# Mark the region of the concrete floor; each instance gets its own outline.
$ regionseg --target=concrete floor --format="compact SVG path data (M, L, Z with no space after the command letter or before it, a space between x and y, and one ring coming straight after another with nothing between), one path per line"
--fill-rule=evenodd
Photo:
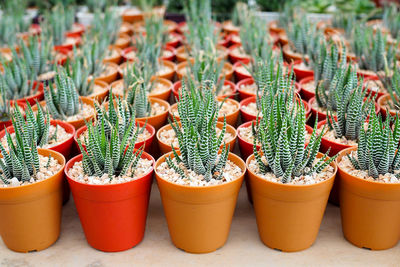
M25 266L90 266L94 267L111 266L202 266L337 266L400 266L400 244L393 248L385 251L371 251L358 248L353 246L344 239L341 230L339 208L329 204L326 211L316 243L310 248L302 252L286 253L272 250L262 244L258 236L256 221L252 207L247 200L246 192L244 185L239 196L238 203L233 221L229 238L225 246L213 253L199 255L186 253L174 247L170 240L157 185L153 183L146 233L143 241L137 246L125 252L111 253L104 253L91 248L86 242L72 198L70 202L64 207L62 231L59 240L52 246L44 251L26 254L16 253L9 250L0 241L0 266L14 267Z

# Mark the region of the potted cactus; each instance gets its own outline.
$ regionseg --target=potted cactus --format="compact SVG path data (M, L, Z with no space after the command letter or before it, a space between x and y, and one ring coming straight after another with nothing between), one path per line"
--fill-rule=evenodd
M1 156L0 161L0 214L1 218L0 225L0 234L6 246L12 250L22 252L39 251L45 249L53 244L58 238L60 233L62 202L62 191L63 171L65 164L65 159L60 153L46 149L38 148L33 140L29 138L25 131L24 138L16 138L14 143L10 134L6 131L8 151L1 143L0 146ZM16 136L22 134L19 129L16 129Z
M388 117L388 112L391 116L395 116L398 112L400 105L399 99L400 93L400 71L396 64L391 77L386 76L380 78L384 86L388 93L381 96L378 100L378 104L380 108L382 115L384 118Z
M171 238L175 246L187 252L196 253L212 252L224 245L227 239L238 193L245 173L244 162L237 156L229 152L229 147L224 146L220 151L224 136L222 132L217 138L217 103L213 98L212 93L208 91L204 102L190 100L185 97L178 103L178 111L183 131L178 131L179 152L173 147L171 152L162 156L156 163L155 170L157 181L161 196ZM195 115L195 111L203 102L206 106L203 113ZM221 131L225 132L225 126Z
M344 238L356 246L376 250L388 249L396 245L400 239L400 210L396 208L400 205L400 199L399 156L398 152L400 139L400 123L398 117L394 120L388 118L384 123L376 114L371 114L368 125L365 129L361 129L358 147L350 148L342 151L337 159L338 169L338 179L340 176L340 206Z
M12 49L18 49L19 48L17 44L19 40L19 34L26 32L29 30L30 23L25 20L18 10L13 9L6 13L3 13L1 18L0 25L0 51L2 55L11 55Z
M134 144L140 130L135 127L135 122L131 119L127 128L122 128L118 121L113 125L108 125L103 116L101 121L97 124L87 123L88 135L85 149L78 138L81 154L71 159L67 164L65 170L86 238L89 244L96 249L109 252L126 250L135 246L143 239L153 171L154 159L142 149L134 150ZM107 128L109 132L105 133Z
M78 129L84 125L86 121L93 119L96 113L94 107L94 101L86 97L79 96L72 78L68 77L66 71L61 67L59 67L57 75L55 76L54 83L50 83L48 88L44 90L45 100L39 103L33 107L33 111L37 111L39 105L49 112L52 119L66 121Z
M306 136L305 113L304 105L297 101L287 103L284 99L287 91L272 100L272 108L261 118L256 137L253 144L255 153L247 159L246 163L249 174L250 189L253 201L260 238L264 244L271 248L286 251L298 251L310 247L314 242L317 236L328 198L336 173L335 157L329 158L327 154L318 153L322 135L317 133L316 126L307 142ZM262 151L257 151L257 142L259 142Z
M0 86L4 88L2 91L6 94L6 99L16 103L21 102L26 103L27 100L30 104L34 104L37 99L39 101L43 99L43 84L36 81L35 80L36 77L34 73L30 71L30 65L26 59L20 58L17 57L14 49L14 60L7 64L3 64L3 68L4 70L2 74L0 74Z

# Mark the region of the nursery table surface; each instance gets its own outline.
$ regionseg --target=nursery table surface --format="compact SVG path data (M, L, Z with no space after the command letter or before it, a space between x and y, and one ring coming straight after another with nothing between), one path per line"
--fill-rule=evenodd
M159 193L155 182L152 189L146 231L144 239L139 245L127 251L115 253L104 253L90 247L86 242L72 198L63 210L62 228L59 240L49 248L43 251L24 254L13 252L7 249L0 240L0 266L14 267L25 266L89 266L93 267L114 266L268 266L400 266L400 244L391 249L383 251L371 251L355 247L345 240L341 231L340 212L338 207L328 204L317 240L312 247L304 251L292 253L286 253L270 249L262 244L258 236L256 221L253 209L248 201L244 184L240 192L237 206L232 224L229 238L225 246L212 253L206 254L188 254L174 247L170 239Z

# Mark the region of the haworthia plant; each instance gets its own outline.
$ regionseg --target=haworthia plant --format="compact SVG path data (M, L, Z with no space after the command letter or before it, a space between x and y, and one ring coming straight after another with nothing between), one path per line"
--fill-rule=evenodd
M398 116L394 121L390 118L383 122L380 116L378 117L375 113L371 114L367 129L361 129L356 156L349 154L347 155L352 164L355 169L367 171L370 176L376 179L381 175L384 175L389 173L393 174L400 169L400 156L398 152L400 140L400 124ZM400 174L398 171L395 177L400 178Z
M94 79L90 72L91 72L90 68L87 68L86 59L81 57L77 57L73 60L68 60L66 66L66 71L68 76L72 79L77 90L80 96L88 96L92 94L94 89Z
M1 47L6 46L12 46L17 44L18 38L18 33L27 32L30 25L29 21L24 18L23 14L13 12L9 13L7 12L3 12L0 22L0 41Z
M67 7L62 5L56 5L51 11L47 11L44 15L44 19L41 24L41 28L43 32L47 36L52 36L55 45L61 45L65 42L66 38L65 33L70 30L74 22L75 17L74 15L74 11L71 7Z
M68 78L66 71L60 67L56 76L55 75L54 84L49 82L49 89L44 89L44 94L46 102L46 106L52 117L55 119L65 120L67 117L72 116L78 114L81 107L79 96L73 81L69 76Z
M52 53L53 51L53 43L50 37L47 40L45 36L40 41L38 37L30 37L29 40L29 45L26 45L24 41L20 42L23 57L26 62L28 69L28 73L36 78L41 74L45 73L52 70L54 58Z
M335 160L336 156L329 159L327 159L328 152L318 160L315 160L320 146L322 135L316 132L317 127L315 126L308 143L306 143L306 127L305 109L301 101L289 102L285 101L282 96L274 98L269 112L262 117L257 127L258 129L257 134L253 129L253 133L256 137L254 141L253 150L260 172L264 174L271 171L277 178L281 178L282 183L289 183L296 177L318 173L324 170L331 162ZM265 157L265 161L262 160L262 154L257 149L257 140L261 145L261 151Z
M11 106L6 96L6 87L5 80L1 78L0 79L0 121L9 121L11 118Z
M399 36L400 38L400 18L399 13L400 11L398 6L394 4L385 7L383 17L383 21L385 26L389 29L391 34L393 38L398 39Z
M400 98L399 100L400 92L400 71L397 66L398 65L395 65L392 76L391 77L385 76L387 77L381 77L381 81L383 82L384 86L387 90L389 93L391 98L391 102L389 101L388 103L391 108L395 109L399 109L400 107Z
M178 103L178 110L181 123L181 128L176 120L171 124L177 136L181 154L179 156L174 146L172 149L176 163L169 157L165 159L170 168L175 170L182 178L187 177L180 165L182 163L184 167L195 172L197 175L203 175L205 180L208 181L213 178L218 180L223 178L223 170L226 164L229 151L229 147L223 146L220 157L218 152L222 144L226 129L226 120L224 120L224 124L219 137L217 137L216 128L218 113L218 104L211 90L192 90L190 93L186 88L185 80L182 83L182 90L180 94L180 100Z

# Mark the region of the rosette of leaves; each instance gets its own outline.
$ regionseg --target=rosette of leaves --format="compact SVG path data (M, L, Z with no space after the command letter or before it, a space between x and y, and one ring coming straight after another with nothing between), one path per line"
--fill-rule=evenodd
M272 45L269 39L269 34L265 25L265 21L261 20L252 14L248 19L243 22L241 29L239 33L242 44L243 49L247 55L251 55L253 58L259 57L263 57L264 54L271 50L272 52Z
M135 122L131 120L128 128L123 128L120 125L119 120L116 120L115 125L111 125L103 116L99 122L96 124L87 123L88 136L85 140L86 150L83 147L80 140L78 138L78 143L82 156L82 160L83 170L86 175L100 177L107 173L110 179L114 177L128 175L131 169L131 176L133 177L135 169L140 159L144 149L140 149L134 152L134 145L129 145L135 143L140 129L135 130ZM106 131L106 127L110 127L110 135L107 136Z
M81 107L78 92L72 79L68 77L66 71L60 67L54 79L54 84L49 82L49 89L44 89L44 95L46 102L46 107L53 119L64 120L68 117L78 114Z
M376 179L381 175L384 175L389 173L393 174L400 169L400 156L398 152L400 140L400 124L398 116L394 121L389 117L384 123L379 115L379 118L376 114L372 113L370 117L367 129L361 129L357 149L357 157L349 154L347 156L355 169L367 171L368 175ZM400 178L400 174L398 171L395 177Z
M130 109L132 113L136 114L136 118L141 118L150 116L151 112L151 104L148 98L148 92L150 91L153 84L150 81L151 76L148 67L132 64L131 68L128 72L127 81L124 81L127 92L125 90L125 97Z
M22 55L28 66L28 72L36 78L40 75L45 73L55 68L52 62L54 59L52 52L53 50L53 43L51 39L43 36L40 42L38 37L29 37L29 45L26 45L24 41L21 41L20 44L22 52L21 51Z
M103 34L108 36L110 40L110 43L115 43L115 42L118 37L118 31L115 29L119 29L121 24L121 18L115 11L114 13L110 8L106 9L104 13L97 11L94 14L94 18L91 25L90 31L89 35L96 35Z
M80 53L77 53L75 49L74 54L78 57L83 58L83 62L85 63L85 68L87 68L91 76L95 77L102 73L105 68L103 61L108 51L108 46L110 45L110 41L108 37L103 34L94 37L86 42L81 48Z
M353 71L350 66L346 69L340 69L336 74L331 84L330 89L329 96L319 99L323 99L328 102L321 102L321 105L325 103L328 108L327 115L327 123L330 130L334 130L335 137L340 138L344 137L348 140L358 140L360 130L369 114L374 111L374 106L369 95L365 100L366 93L366 89L363 89L363 81L358 81L356 72ZM337 120L334 119L333 112L335 109Z
M90 68L87 69L86 58L81 57L77 57L73 60L68 60L66 65L66 71L67 75L71 78L80 96L88 96L93 93L94 85L94 80L90 72Z
M32 95L36 93L38 89L38 83L34 86L35 75L29 71L30 66L25 58L19 58L16 53L13 49L13 61L8 63L2 62L2 64L4 71L2 75L0 75L0 86L4 87L2 92L4 92L8 100L15 100L23 98Z
M399 15L400 11L399 6L392 3L392 4L385 7L384 9L383 20L384 24L390 31L391 36L396 39L400 36L400 17Z
M392 63L395 56L395 52L392 46L386 47L386 35L384 38L379 28L375 34L373 28L359 27L358 26L355 28L355 32L352 44L353 51L358 59L358 65L359 69L370 70L376 73L383 72L392 67L387 65Z
M185 81L182 81L182 89L180 95L180 100L178 103L178 111L181 123L181 128L175 118L173 123L170 123L175 132L178 139L180 154L179 156L176 150L172 145L172 149L176 162L172 161L170 157L166 157L166 162L170 168L175 170L182 178L185 178L185 174L181 164L186 168L193 171L199 175L203 175L205 180L208 181L213 178L218 180L222 179L223 171L226 164L229 151L229 147L223 146L220 156L218 152L222 144L226 129L226 120L224 119L223 129L217 138L216 128L219 106L211 90L198 90L192 89L190 93L186 88Z
M28 182L31 178L35 179L36 175L40 168L39 157L37 147L35 142L26 135L23 138L20 136L16 138L14 143L10 134L6 129L6 138L7 142L8 150L0 143L0 151L2 155L0 159L0 178L4 184L10 184L10 179L17 178L21 182ZM49 160L50 163L50 157Z
M41 28L43 32L46 36L52 36L55 45L62 45L65 41L66 37L65 35L67 31L71 29L74 22L75 16L74 11L72 7L64 6L61 4L55 6L49 11L45 12L44 19L41 23Z
M57 138L57 131L51 136L49 131L50 125L50 118L49 111L45 112L41 106L37 103L38 109L35 115L33 111L30 104L27 102L27 107L25 113L26 120L17 104L13 113L12 121L12 125L14 129L16 138L20 138L25 140L29 143L34 142L38 147L42 147L50 142L49 141Z
M253 148L256 161L261 173L265 173L272 172L277 178L281 178L282 183L289 183L296 177L315 174L323 171L329 164L335 160L336 156L327 160L327 156L329 151L318 160L316 158L320 146L322 135L316 132L317 127L315 126L310 138L309 142L306 146L305 109L301 101L289 102L283 100L281 95L273 100L270 112L262 117L259 123L257 133L253 130L255 138ZM262 153L257 150L257 140L260 144ZM265 156L265 162L262 158L262 154Z
M290 45L294 52L298 53L302 55L304 59L303 61L304 63L312 66L314 59L314 55L323 39L321 32L317 31L316 26L311 24L307 18L307 16L304 16L299 19L295 19L292 24L288 27L287 31L287 35L289 40Z

